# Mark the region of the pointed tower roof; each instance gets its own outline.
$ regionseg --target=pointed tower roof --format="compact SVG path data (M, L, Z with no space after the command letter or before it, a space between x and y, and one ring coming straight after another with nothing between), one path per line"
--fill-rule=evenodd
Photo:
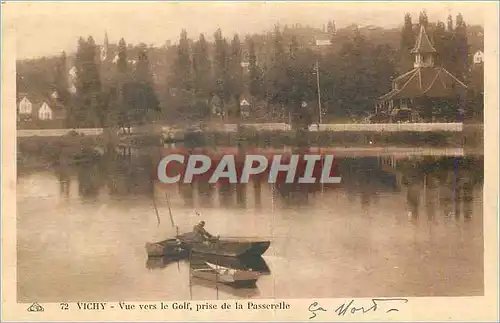
M104 39L104 44L106 47L109 46L109 41L107 31L106 29Z
M419 34L414 47L411 52L412 53L435 53L437 52L435 48L433 46L428 36L424 27L425 26L421 26Z
M467 86L445 69L440 67L434 67L432 68L416 68L396 78L393 82L393 89L388 93L380 97L379 100L385 101L386 100L412 98L426 96L436 98L452 97L459 91L465 91Z

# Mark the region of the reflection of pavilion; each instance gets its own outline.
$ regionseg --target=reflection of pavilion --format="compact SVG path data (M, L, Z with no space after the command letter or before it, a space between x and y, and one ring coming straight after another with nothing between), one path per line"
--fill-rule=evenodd
M380 158L380 165L382 170L388 173L395 175L397 184L400 188L402 184L403 175L404 174L396 169L398 157L397 159L395 156L385 156Z
M462 214L467 218L472 216L472 207L471 203L473 199L476 180L469 166L459 164L459 159L451 158L420 158L410 163L407 159L400 158L392 157L387 157L380 160L381 168L386 172L393 174L397 179L398 185L402 193L406 195L407 202L411 216L418 216L420 206L424 206L429 217L433 217L437 202L441 207L444 215L448 216L453 215L458 217Z

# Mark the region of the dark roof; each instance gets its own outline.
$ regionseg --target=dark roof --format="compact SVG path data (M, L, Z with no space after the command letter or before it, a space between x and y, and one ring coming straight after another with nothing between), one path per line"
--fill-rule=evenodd
M419 34L414 47L411 52L412 53L435 53L437 52L435 48L433 46L430 40L424 27L425 26L421 26Z
M379 100L385 101L386 100L393 99L412 98L425 96L432 97L449 97L454 95L457 88L463 90L468 89L466 85L442 67L422 67L420 68L416 68L400 76L393 81L393 89L388 93L380 97Z

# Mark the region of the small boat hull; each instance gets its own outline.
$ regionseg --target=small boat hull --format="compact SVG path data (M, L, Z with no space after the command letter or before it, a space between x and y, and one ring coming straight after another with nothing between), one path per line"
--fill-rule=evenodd
M191 266L191 275L196 278L217 283L219 283L234 287L255 287L257 281L261 274L250 270L242 270L224 266L206 261L200 258L192 259L190 266Z
M168 239L160 242L152 243L147 242L145 246L148 257L161 257L176 258L180 259L187 256L189 254L187 246L180 241L176 239Z
M232 295L238 298L253 298L259 295L259 290L257 284L255 283L249 285L241 284L230 284L216 283L212 281L197 277L191 276L191 285L195 287L200 286L206 288L215 289L226 294Z
M192 234L179 235L179 239L186 245L190 247L190 250L194 253L206 254L231 257L260 256L266 252L270 245L270 241L256 241L234 240L230 240L218 239L213 241L199 242L194 241Z
M260 256L234 257L219 256L215 255L205 254L193 254L191 258L191 263L196 264L202 264L206 262L218 265L224 267L231 268L243 271L249 271L256 272L262 275L266 275L270 274L270 270L267 264L264 259Z

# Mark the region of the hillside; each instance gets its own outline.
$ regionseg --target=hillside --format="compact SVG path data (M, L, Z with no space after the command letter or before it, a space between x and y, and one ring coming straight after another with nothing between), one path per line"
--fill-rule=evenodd
M284 42L289 42L292 36L295 36L301 46L312 47L317 37L332 40L331 50L337 51L354 36L356 30L370 42L374 45L388 45L392 48L398 50L401 42L401 28L388 29L376 26L360 26L352 25L336 30L335 35L331 35L321 29L298 25L294 26L284 26L283 31ZM17 61L17 93L28 93L30 97L42 100L52 93L58 61L58 56L35 59ZM148 55L154 79L156 90L162 102L168 87L167 81L177 57L177 46L165 45L161 47L148 47ZM240 37L242 44L242 52L243 62L248 59L247 39L253 39L256 46L257 61L259 65L264 65L268 60L273 48L272 31L264 34L257 34ZM100 62L102 79L112 79L116 69L114 62L117 51L118 40L111 40L104 60ZM470 54L484 47L483 27L479 26L468 26L468 40ZM139 45L129 44L127 50L129 63L133 64L137 58ZM69 53L66 67L68 71L73 65L75 53ZM196 41L199 35L188 35L191 44ZM429 24L431 38L435 24ZM209 44L209 52L213 55L213 44ZM230 40L233 35L224 35ZM102 43L98 39L97 44Z

